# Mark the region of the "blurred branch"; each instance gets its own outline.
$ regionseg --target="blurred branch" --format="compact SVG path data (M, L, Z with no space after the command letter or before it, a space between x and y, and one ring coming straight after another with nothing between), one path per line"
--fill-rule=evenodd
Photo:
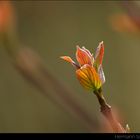
M76 98L74 94L70 91L52 75L47 69L44 63L38 55L32 50L28 48L22 46L17 38L15 30L11 25L12 24L8 24L5 28L7 29L0 32L0 36L5 48L9 55L12 61L12 63L19 72L31 83L38 89L49 99L60 106L61 107L74 116L84 125L88 128L90 132L96 132L97 130L97 120L96 122L91 114L81 102L79 102L78 98ZM48 86L52 88L55 92L48 92ZM9 14L13 14L12 10ZM4 12L3 8L1 12ZM4 4L8 4L6 3L1 3ZM8 23L10 23L9 20ZM9 7L9 2L8 5Z
M136 25L140 27L140 6L135 2L137 1L121 1L120 4L126 11L127 13L135 23Z
M91 131L95 131L93 127L97 125L95 122L95 121L91 115L80 102L79 103L77 98L67 89L63 86L63 84L58 81L54 76L50 74L41 60L33 51L27 48L21 48L16 58L16 63L14 64L19 71L23 74L25 78L28 78L28 81L32 82L36 87L37 88L43 93L52 101L60 105L67 111L71 113L72 115L77 116L78 120L82 121L82 123L86 125ZM55 92L53 93L48 92L48 86L52 88Z
M21 45L18 45L18 47L13 44L13 42L8 42L11 41L7 38L6 37L4 42L6 50L11 57L13 64L20 73L29 81L34 84L36 88L37 88L44 94L52 101L60 105L67 111L78 118L78 120L82 121L90 130L91 132L95 131L95 125L97 128L97 124L96 122L91 115L85 108L82 104L83 103L78 102L78 98L77 100L70 91L64 87L62 83L61 83L51 74L49 72L45 66L43 62L37 54L30 49L29 48L19 47ZM52 93L48 92L48 86L52 88L55 92L56 93Z
M133 34L138 35L140 31L140 4L139 6L138 1L120 1L118 2L119 6L118 4L119 8L121 6L122 9L126 11L124 12L113 14L109 17L110 22L113 29L118 32L125 33Z
M78 117L78 120L81 120L92 132L96 130L95 129L94 127L98 125L91 115L79 101L78 103L78 99L76 99L70 91L63 86L63 84L58 81L54 76L49 73L42 61L37 54L34 53L31 49L27 48L18 48L18 52L16 49L15 51L17 52L16 55L14 51L14 50L9 49L9 47L6 47L6 50L11 57L12 60L14 65L19 72L29 81L34 84L36 88L37 88L45 94L50 99L54 102L60 105L67 111ZM48 92L48 86L55 90L55 93L52 93ZM6 42L5 42L6 44L8 43Z

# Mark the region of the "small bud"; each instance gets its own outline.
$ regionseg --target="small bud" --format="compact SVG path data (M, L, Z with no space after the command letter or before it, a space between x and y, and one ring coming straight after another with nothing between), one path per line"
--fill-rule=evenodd
M81 68L76 71L77 78L82 86L85 88L89 90L94 90L92 91L98 90L101 86L101 81L97 72L96 72L95 68L87 64L85 64L85 65L81 67Z
M82 86L87 89L90 90L96 91L100 89L101 87L105 82L105 78L102 66L102 62L104 53L104 46L103 42L104 41L100 42L95 54L95 58L94 58L92 53L87 49L85 47L79 48L81 47L77 46L76 56L77 62L78 60L79 65L74 62L69 56L62 56L61 58L66 61L70 63L74 66L75 66L77 70L76 69L76 74L77 78Z

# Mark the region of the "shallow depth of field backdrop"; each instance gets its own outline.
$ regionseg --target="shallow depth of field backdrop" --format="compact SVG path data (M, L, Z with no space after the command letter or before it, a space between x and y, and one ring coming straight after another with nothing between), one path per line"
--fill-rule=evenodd
M77 94L82 102L91 112L97 122L100 123L101 115L99 111L99 105L95 96L81 87L75 76L75 72L71 65L68 64L59 58L62 55L68 55L74 58L75 56L76 45L84 46L94 53L94 51L98 45L99 42L103 40L105 45L105 53L103 65L106 78L106 82L103 87L105 97L110 104L118 108L124 118L126 124L127 122L133 132L140 132L140 109L139 111L140 102L140 34L134 35L130 33L120 33L113 30L110 22L109 17L119 12L124 12L124 9L120 6L118 2L88 1L90 2L82 1L34 1L26 1L18 2L12 2L16 12L18 25L17 27L20 39L23 43L31 48L35 51L42 57L51 73L69 88ZM87 132L83 125L57 105L53 103L44 96L32 85L27 82L13 67L7 54L3 47L0 47L0 127L0 132ZM54 92L47 84L49 92Z

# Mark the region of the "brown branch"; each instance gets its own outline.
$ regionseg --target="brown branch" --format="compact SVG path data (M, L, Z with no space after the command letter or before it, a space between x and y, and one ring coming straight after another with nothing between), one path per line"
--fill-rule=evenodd
M113 113L110 105L108 104L107 103L103 95L101 90L97 91L94 92L98 99L99 103L101 107L100 107L102 115L103 114L110 124L113 130L113 132L118 133L126 133L125 129L124 129L120 123L119 123L115 117L114 113Z
M77 120L81 122L90 132L94 132L98 131L97 122L85 106L79 100L75 95L74 93L69 90L49 72L44 63L41 59L35 52L28 48L24 48L20 42L19 41L16 31L15 24L11 24L14 23L11 21L5 28L5 30L0 31L0 38L7 52L11 59L12 63L20 73L21 74L31 83L45 95L48 99L57 104L66 111L72 115L77 118ZM48 87L49 87L54 90L54 92L50 92L48 91ZM14 15L14 13L10 11L10 17ZM12 7L12 4L9 5Z
M13 34L9 32L10 33L3 34L2 37L3 42L7 52L10 57L13 64L16 68L24 77L45 95L48 99L57 104L62 108L73 116L77 118L77 120L81 122L90 132L94 132L98 131L97 122L91 114L81 102L79 102L79 100L75 95L77 94L75 94L69 90L59 81L48 71L44 63L38 55L32 50L28 48L22 47L19 43L15 38L16 38ZM48 87L55 91L54 92L50 92L48 91Z
M88 111L83 104L79 102L78 98L71 92L51 74L50 73L45 66L40 58L31 50L27 48L21 48L16 58L16 62L15 65L18 71L22 73L26 79L27 77L28 79L28 81L32 82L36 87L37 88L39 89L52 101L56 103L68 112L72 114L74 116L80 121L92 132L96 131L94 126L97 126L97 123L94 122L96 122ZM56 92L48 92L48 87L47 85L55 91Z

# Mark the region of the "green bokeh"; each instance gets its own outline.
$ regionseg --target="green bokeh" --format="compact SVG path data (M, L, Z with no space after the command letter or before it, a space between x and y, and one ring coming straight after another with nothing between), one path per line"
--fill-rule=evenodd
M75 56L76 45L84 46L94 53L95 50L99 42L103 40L105 44L105 53L103 65L106 78L106 82L103 87L105 96L110 104L118 108L122 114L126 123L128 123L133 132L140 132L140 125L139 127L140 118L139 104L140 98L140 73L139 75L140 67L140 54L139 56L140 48L140 36L136 36L129 34L121 34L116 32L112 29L109 21L109 17L118 12L123 11L117 2L89 1L56 1L22 1L18 2L13 2L16 11L18 24L18 30L19 36L22 42L37 52L44 60L49 70L70 89L76 93L98 122L100 121L99 105L95 96L84 90L79 84L75 76L74 70L71 66L59 59L60 55L69 55L74 58ZM8 56L3 47L0 47L0 78L0 132L87 132L87 130L74 118L68 114L59 107L51 102L46 98L23 78L13 67ZM48 90L51 92L48 85Z

